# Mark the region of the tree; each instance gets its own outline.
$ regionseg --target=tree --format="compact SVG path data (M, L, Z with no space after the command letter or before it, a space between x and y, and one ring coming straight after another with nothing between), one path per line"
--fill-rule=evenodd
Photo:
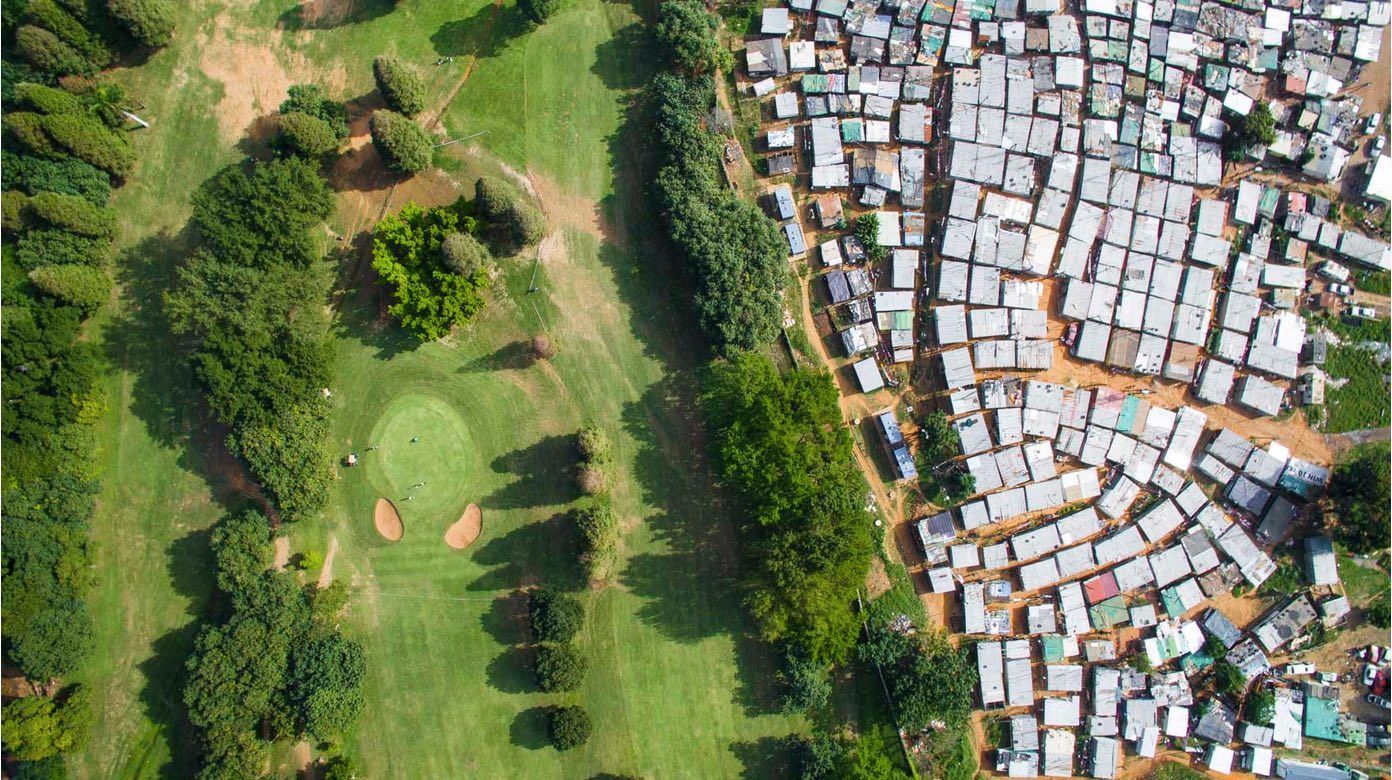
M1366 609L1367 621L1376 628L1387 629L1392 623L1392 603L1389 599L1389 593L1385 591L1371 599Z
M51 32L65 44L78 52L90 65L93 71L108 65L112 58L111 53L99 36L90 31L71 13L53 0L29 0L24 9L24 19L28 22Z
M529 616L533 637L540 642L565 643L574 638L583 625L584 615L583 607L575 597L549 588L542 588L531 592L529 599Z
M324 780L363 780L356 765L350 756L338 755L328 760L319 775Z
M170 41L175 21L174 7L170 0L107 0L107 9L111 16L121 23L136 41L145 47L162 47Z
M1221 661L1226 658L1228 651L1227 646L1215 635L1210 635L1205 642L1204 648L1207 655L1215 661Z
M83 161L69 157L53 160L7 152L0 153L0 171L6 191L18 190L33 196L44 191L81 196L94 205L105 206L109 201L111 192L110 175Z
M425 86L420 73L412 66L393 55L380 55L373 61L373 70L376 84L387 106L394 111L407 116L413 116L425 108Z
M398 172L411 174L419 172L430 166L432 155L432 147L430 135L416 123L407 117L389 110L380 110L371 115L370 130L373 143L388 168Z
M1270 688L1263 688L1252 693L1247 700L1246 719L1251 722L1258 725L1268 725L1273 722L1275 713L1275 694Z
M589 425L581 429L577 435L577 446L580 456L583 461L599 465L608 463L612 454L612 445L608 436L603 429L593 425Z
M516 201L513 208L503 217L503 224L508 231L513 242L519 246L528 246L536 244L544 237L546 229L546 219L540 210L528 204Z
M29 228L20 235L14 258L24 270L32 270L43 265L87 265L95 267L104 267L109 259L111 248L111 240L81 236L59 229Z
M118 178L128 175L134 165L134 154L127 139L115 133L96 117L83 114L55 114L42 116L39 121L44 133L53 145L88 163L109 173Z
M463 232L456 232L446 235L441 244L441 253L444 266L451 271L462 276L471 276L481 271L486 271L491 262L492 258L487 248L471 234Z
M358 718L364 704L362 686L366 673L366 664L362 647L356 642L334 633L311 642L292 656L289 678L289 698L305 731L321 740L341 732Z
M192 222L204 247L218 258L238 266L266 270L280 264L304 267L319 259L321 250L308 234L332 213L334 203L332 192L314 165L302 159L281 159L244 166L229 166L218 173L193 196Z
M111 238L116 232L116 212L108 207L94 205L80 196L48 192L41 192L27 199L29 213L51 226L84 236L96 238Z
M1217 691L1234 696L1240 695L1247 688L1247 680L1239 668L1226 661L1219 661L1214 665L1213 670L1215 686Z
M249 510L223 516L212 529L210 543L215 565L217 586L224 593L235 593L245 591L270 567L272 555L272 537L270 522L257 511Z
M612 551L617 542L617 519L610 501L605 496L591 501L576 512L576 524L580 534L583 549L589 554L593 554Z
M548 732L552 745L561 751L566 751L585 744L591 735L593 727L588 712L578 705L569 705L552 710L549 717Z
M4 729L2 735L5 750L21 761L41 761L75 750L85 743L96 716L89 691L84 687L76 686L61 695L61 700L35 695L16 698L3 706Z
M1333 539L1356 554L1366 554L1387 548L1389 520L1389 463L1392 453L1387 442L1362 445L1355 449L1335 466L1327 493L1327 507L1325 518Z
M691 74L704 74L731 67L732 61L729 52L722 47L717 36L718 24L717 19L707 11L704 5L694 0L675 0L661 4L659 8L658 20L654 30L654 36L661 50L667 51L676 67Z
M519 197L515 189L505 182L494 177L484 176L476 180L474 205L477 212L484 221L492 223L501 222L515 208L515 204Z
M29 273L29 279L39 290L63 302L77 307L85 316L89 316L108 300L111 290L111 280L105 272L96 267L72 265L48 265L38 267Z
M60 39L48 30L30 25L20 26L15 34L16 49L20 56L37 70L43 72L61 76L75 74L86 75L95 72L96 67L77 50Z
M891 686L899 712L900 726L910 732L920 731L934 721L941 720L953 726L964 722L971 710L973 692L978 680L977 667L967 659L967 650L954 648L942 636L929 639L928 646L921 650L906 667L890 676Z
M299 84L288 87L287 98L279 106L279 114L303 113L321 120L328 126L337 141L344 141L349 135L346 108L342 103L329 98L324 88L316 84Z
M887 249L879 244L879 213L871 212L862 215L857 218L854 231L855 235L865 249L868 259L874 262L881 262L887 258Z
M442 246L447 236L476 229L472 219L461 214L467 203L461 199L453 205L426 209L409 202L398 214L386 216L376 227L373 240L373 266L386 286L393 291L393 301L387 311L424 341L442 338L454 327L469 322L484 306L483 292L489 283L485 269L477 269L470 275L462 275L445 264Z
M519 8L532 23L537 25L544 24L547 20L560 7L560 0L519 0Z
M831 686L826 668L799 654L788 653L780 677L785 689L781 703L782 710L789 713L812 713L826 706L831 694Z
M545 692L557 692L572 691L578 688L582 682L587 668L586 658L572 645L567 643L544 643L537 648L535 666L535 671L539 687Z
M91 650L93 629L92 621L84 603L76 598L56 600L19 631L7 631L10 646L9 654L29 678L44 680L65 676L74 671Z
M15 100L24 107L42 114L78 113L84 110L83 101L76 95L66 90L41 84L23 83L15 86Z
M286 114L282 114L277 118L278 142L282 150L289 154L296 154L311 158L323 156L335 150L339 143L331 127L321 119L306 113L292 112Z

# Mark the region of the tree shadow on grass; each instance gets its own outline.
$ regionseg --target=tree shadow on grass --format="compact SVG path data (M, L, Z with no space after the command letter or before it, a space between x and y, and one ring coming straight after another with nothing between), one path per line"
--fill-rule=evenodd
M510 731L511 744L529 750L537 750L549 746L548 727L551 707L540 706L530 708L518 714L511 724Z
M655 51L657 47L650 45L651 40L642 22L634 22L616 31L612 37L597 46L595 60L590 70L611 90L631 90L644 86L651 74L653 58L666 55Z
M158 729L153 738L167 742L173 760L161 768L161 776L166 778L189 777L195 771L198 751L197 730L188 722L182 702L185 664L201 624L200 607L208 602L212 588L212 562L209 547L210 530L193 531L172 541L166 549L166 567L176 592L191 602L184 624L167 632L152 642L150 656L137 666L142 681L139 700L145 716Z
M513 645L506 648L490 662L486 670L488 686L503 693L515 694L532 693L537 691L533 666L535 653L530 647L522 645Z
M459 373L489 373L502 370L523 370L536 364L537 356L532 346L528 341L519 339L503 346L491 354L478 357L458 369Z
M793 756L792 746L787 738L772 737L768 736L754 741L736 742L731 744L730 749L743 767L741 778L765 780L769 778L785 778L793 776L792 768Z
M368 22L391 13L396 5L396 0L307 0L302 4L290 7L277 18L277 27L286 30L329 29Z
M526 591L516 590L494 600L489 610L480 616L481 627L497 642L505 645L526 643L531 641L528 619L529 609L529 597Z
M491 568L469 584L468 590L489 592L510 591L539 582L573 591L585 586L585 577L577 562L577 545L573 521L568 513L558 513L544 520L524 523L506 534L493 537L474 553L474 562Z
M570 503L580 496L573 476L578 456L574 436L551 435L542 438L530 445L495 458L489 466L497 474L511 474L515 478L508 484L482 500L479 504L485 509L512 509L559 506Z
M497 56L512 44L513 39L531 32L534 26L524 15L516 3L509 3L498 6L490 3L482 6L470 17L444 23L429 37L434 48L441 57L460 57L473 55L480 59Z

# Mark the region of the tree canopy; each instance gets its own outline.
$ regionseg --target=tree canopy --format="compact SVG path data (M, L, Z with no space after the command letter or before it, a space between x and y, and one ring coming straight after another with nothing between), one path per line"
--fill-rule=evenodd
M488 283L487 270L479 266L470 273L461 273L446 263L443 245L448 236L477 231L477 223L466 214L468 203L462 199L455 204L427 209L412 203L406 204L398 214L386 216L375 228L373 242L373 267L393 295L388 312L424 341L442 338L454 327L469 322L484 306L483 293Z
M699 0L674 0L661 4L653 34L660 48L668 53L676 67L690 74L699 75L730 68L733 63L729 52L721 45L717 35L718 21Z
M704 400L721 476L743 501L745 518L740 528L751 560L747 601L765 640L786 642L797 652L819 663L844 660L854 643L859 624L853 610L857 589L862 583L874 550L871 519L865 509L866 484L853 462L851 437L841 420L837 391L828 374L802 368L781 374L766 356L746 352L712 366Z
M414 174L429 167L432 157L432 145L430 135L414 121L408 117L389 110L380 110L373 113L370 122L370 130L372 141L388 168L401 173Z
M418 113L425 108L425 86L421 75L417 69L394 55L382 55L374 59L373 66L374 78L378 88L387 106L394 111L409 117Z
M1335 540L1355 553L1364 554L1386 549L1388 545L1389 511L1389 460L1392 456L1387 442L1362 445L1354 450L1334 467L1327 493L1329 508L1325 515L1332 536Z

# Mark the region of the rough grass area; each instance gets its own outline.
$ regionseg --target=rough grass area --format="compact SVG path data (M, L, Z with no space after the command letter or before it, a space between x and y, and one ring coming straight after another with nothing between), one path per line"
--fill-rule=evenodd
M1337 562L1340 579L1350 602L1358 606L1365 606L1373 597L1389 591L1388 574L1384 571L1360 563L1341 549L1337 555Z
M1153 780L1205 780L1206 775L1185 765L1167 761L1158 764L1153 775Z
M1343 345L1330 348L1324 368L1331 380L1348 380L1338 387L1329 386L1326 393L1327 417L1326 431L1336 433L1389 425L1390 418L1387 397L1387 366L1377 360L1373 352L1358 347Z

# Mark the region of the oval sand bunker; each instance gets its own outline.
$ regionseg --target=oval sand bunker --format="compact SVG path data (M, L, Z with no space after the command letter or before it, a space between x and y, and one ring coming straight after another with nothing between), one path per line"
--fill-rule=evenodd
M445 531L444 539L447 545L455 549L463 549L468 547L480 536L482 527L482 518L481 509L478 505L471 503L466 508L462 516Z
M382 537L392 542L399 541L403 535L403 526L401 518L394 504L386 498L378 498L374 510L374 524L377 531Z

